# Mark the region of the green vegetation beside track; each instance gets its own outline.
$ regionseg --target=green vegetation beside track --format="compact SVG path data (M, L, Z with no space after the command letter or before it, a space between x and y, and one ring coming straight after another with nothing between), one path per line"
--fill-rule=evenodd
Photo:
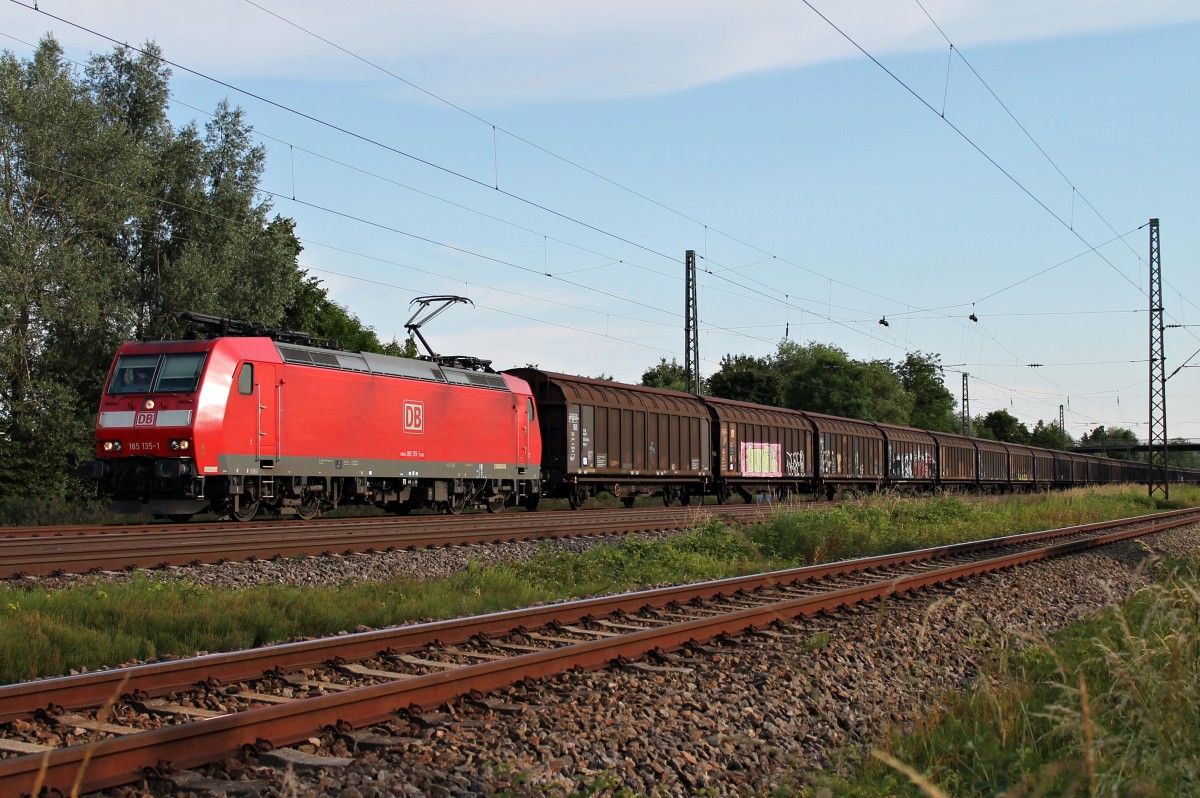
M240 589L209 589L155 571L123 582L92 580L61 590L0 586L0 682L7 683L202 651L224 651L366 627L376 628L424 619L454 617L647 586L700 580L1062 526L1200 504L1200 490L1177 489L1169 506L1154 506L1141 488L1109 488L971 502L951 496L920 499L880 497L795 513L782 508L773 521L747 528L725 526L698 509L696 530L655 541L640 539L601 545L577 556L546 551L527 563L475 566L446 580L351 583L319 589L272 585Z
M1023 650L996 657L972 694L946 696L942 713L927 718L915 729L896 730L848 776L827 778L796 791L805 797L877 798L907 796L934 798L1048 798L1052 796L1200 796L1200 578L1200 557L1158 564L1163 580L1135 594L1124 604L1062 631L1051 640L1033 640Z

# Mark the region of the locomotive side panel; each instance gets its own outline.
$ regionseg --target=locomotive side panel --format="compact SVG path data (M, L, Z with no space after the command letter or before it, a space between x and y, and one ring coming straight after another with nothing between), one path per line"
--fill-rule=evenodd
M261 503L308 517L339 497L384 503L400 509L435 504L455 510L478 503L497 510L511 499L536 495L540 452L535 409L526 384L500 375L441 367L431 362L279 344L266 338L236 337L207 340L126 344L117 355L97 424L98 462L82 465L80 474L97 480L100 490L113 496L116 511L188 515L209 508L248 521ZM152 385L144 388L134 381L151 365Z

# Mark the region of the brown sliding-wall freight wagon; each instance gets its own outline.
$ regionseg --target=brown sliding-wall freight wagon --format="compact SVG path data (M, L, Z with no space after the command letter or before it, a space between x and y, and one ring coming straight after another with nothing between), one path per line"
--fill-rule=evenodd
M709 411L701 401L688 394L522 368L505 372L529 382L537 404L543 448L543 496L568 498L575 507L600 492L609 492L630 506L638 495L661 495L668 505L706 493L712 482L712 443Z

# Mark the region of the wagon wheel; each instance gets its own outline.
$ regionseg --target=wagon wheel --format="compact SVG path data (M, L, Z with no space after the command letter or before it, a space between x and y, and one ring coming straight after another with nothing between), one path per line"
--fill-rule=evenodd
M586 490L580 486L575 486L571 491L568 497L569 504L572 510L579 510L588 499L588 494Z
M628 495L621 498L622 503L625 508L633 508L636 500L636 495Z
M249 501L239 501L241 497L235 497L235 506L231 509L230 514L233 519L239 522L248 522L252 520L258 512L260 505L260 501L256 498Z
M405 516L410 514L413 508L411 502L396 502L398 503L391 504L388 509L393 513L399 516Z
M299 518L305 521L311 520L317 516L320 512L321 507L320 502L316 494L307 491L302 498L300 504L296 506L296 511Z
M540 501L540 494L532 494L534 495L529 495L522 499L521 503L524 508L525 509L530 512L536 511Z
M506 506L506 496L501 494L487 498L486 506L488 512L494 514L503 512Z
M733 492L732 488L726 486L722 486L717 491L716 496L718 504L723 505L729 503L732 498Z
M671 485L667 485L663 487L662 495L664 506L669 507L673 505L679 498L679 489L676 487Z
M679 493L680 497L680 504L684 506L688 506L692 504L695 498L691 492L691 491L686 488L682 488Z

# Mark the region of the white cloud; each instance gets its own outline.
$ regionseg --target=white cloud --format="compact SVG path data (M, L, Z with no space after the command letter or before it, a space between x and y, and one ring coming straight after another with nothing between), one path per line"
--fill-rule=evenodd
M346 4L298 0L256 0L261 6L451 100L475 106L568 99L576 101L662 94L756 72L791 68L855 55L851 46L808 7L793 0L756 0L736 4L715 0L610 0L592 5L541 0L398 3L375 0ZM41 10L137 45L153 37L171 60L231 80L251 75L313 79L358 80L379 75L358 61L247 2L232 0L187 4L149 0L41 0ZM1192 0L1057 0L926 0L925 6L958 47L1169 24L1200 19L1200 5ZM917 3L876 0L835 3L824 0L813 4L874 54L946 47ZM64 44L103 52L109 45L45 16L10 6L9 32L30 41L51 28Z

